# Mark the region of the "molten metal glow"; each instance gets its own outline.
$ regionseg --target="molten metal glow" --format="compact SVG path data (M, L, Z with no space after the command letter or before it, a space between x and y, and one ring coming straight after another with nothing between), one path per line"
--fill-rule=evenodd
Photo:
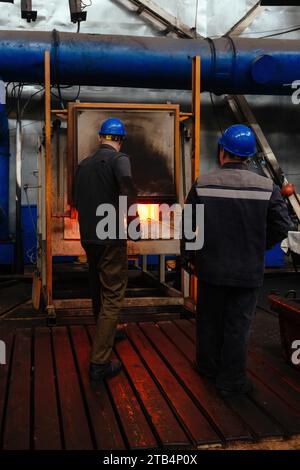
M152 220L159 221L159 204L138 204L138 211L141 223L142 222L150 221Z

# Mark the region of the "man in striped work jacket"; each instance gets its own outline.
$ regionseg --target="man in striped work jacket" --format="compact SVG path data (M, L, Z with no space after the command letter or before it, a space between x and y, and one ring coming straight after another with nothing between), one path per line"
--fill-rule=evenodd
M279 187L274 184L272 180L247 169L246 161L256 154L256 139L251 129L243 125L234 125L227 129L219 141L219 158L221 168L198 178L189 192L186 203L192 205L193 230L198 231L204 230L204 243L202 248L195 251L186 249L186 240L183 229L182 255L184 265L187 270L195 270L198 278L197 327L197 342L196 363L199 374L214 380L218 389L223 397L248 393L252 391L252 384L246 375L246 357L251 321L255 312L259 289L263 283L265 250L286 238L288 231L294 229L286 204L281 195ZM204 204L204 225L198 227L195 218L195 209L198 204Z

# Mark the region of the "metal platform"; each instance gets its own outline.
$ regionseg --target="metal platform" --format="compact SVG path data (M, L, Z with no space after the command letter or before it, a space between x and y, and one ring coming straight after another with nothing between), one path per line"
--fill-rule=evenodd
M151 273L134 270L128 270L129 280L124 303L121 313L120 322L137 321L153 321L177 319L186 311L181 293L169 284L159 282L158 276ZM54 271L54 298L53 302L56 310L56 325L79 324L94 324L92 309L86 265L64 266L57 265ZM34 310L31 298L31 289L32 277L26 280L14 281L12 285L5 283L0 284L0 324L15 326L47 326L47 313L42 309L38 311ZM173 275L168 272L168 278Z
M88 357L95 326L89 325L25 328L0 327L0 338L7 343L7 366L0 366L0 412L1 426L0 443L1 449L114 449L221 448L225 447L234 448L300 448L300 376L294 371L280 366L280 361L271 361L256 349L249 353L249 372L254 382L255 390L252 396L227 400L221 399L212 383L201 378L193 368L195 327L192 319L156 322L131 323L126 326L127 339L116 344L114 355L123 362L123 372L100 385L90 384L87 373Z

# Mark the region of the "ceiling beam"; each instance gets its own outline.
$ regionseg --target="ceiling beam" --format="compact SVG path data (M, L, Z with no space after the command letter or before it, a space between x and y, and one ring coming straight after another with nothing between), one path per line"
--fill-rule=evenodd
M232 27L225 35L228 36L238 36L243 32L249 27L256 17L263 13L263 12L266 8L265 6L261 6L261 2L259 1Z
M115 3L120 5L139 15L150 22L162 32L165 34L171 34L183 38L201 38L202 36L195 32L195 28L192 28L181 22L174 16L169 13L152 0L113 0Z

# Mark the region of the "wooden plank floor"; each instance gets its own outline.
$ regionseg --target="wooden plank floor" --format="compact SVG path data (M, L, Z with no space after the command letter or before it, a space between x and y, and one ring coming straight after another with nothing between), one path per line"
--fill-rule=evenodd
M7 365L0 365L0 448L8 450L25 449L47 450L56 449L181 449L209 447L215 448L230 447L236 445L262 445L267 442L291 441L300 435L300 375L284 372L257 351L251 351L249 355L248 368L255 385L254 395L224 400L218 395L213 383L200 377L193 365L195 350L195 323L191 320L131 323L126 326L127 338L115 344L114 356L122 360L123 368L121 374L100 384L90 383L87 372L88 358L95 327L82 325L28 328L0 328L0 339L6 342Z

